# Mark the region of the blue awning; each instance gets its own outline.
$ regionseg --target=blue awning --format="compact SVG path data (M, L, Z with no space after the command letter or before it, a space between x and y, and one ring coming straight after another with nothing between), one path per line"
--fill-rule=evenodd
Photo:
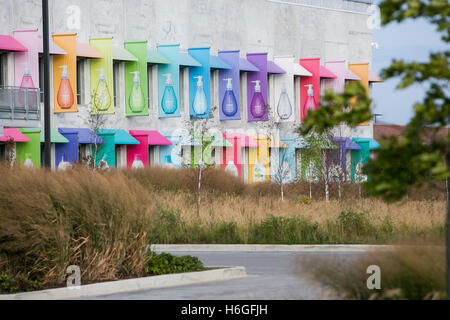
M369 138L353 138L353 141L357 142L355 143L362 142L369 142L369 149L372 150L378 149L380 146L380 145L375 139Z
M114 142L115 144L126 145L132 145L139 144L139 141L137 140L127 132L125 130L119 129L99 129L98 132L99 135L106 134L114 134Z
M252 72L256 72L260 70L246 59L242 58L239 58L239 67L240 71Z
M210 67L214 69L232 69L229 65L217 56L210 55Z
M92 130L88 128L59 128L60 133L64 134L65 133L72 133L76 132L78 136L78 143L83 144L90 144L95 143L96 140L97 142L98 143L104 143L103 139L101 139L97 134L97 139L95 139L95 135L96 136Z
M183 52L180 52L179 55L179 62L180 66L191 67L198 67L202 66L201 63L200 63L187 53Z

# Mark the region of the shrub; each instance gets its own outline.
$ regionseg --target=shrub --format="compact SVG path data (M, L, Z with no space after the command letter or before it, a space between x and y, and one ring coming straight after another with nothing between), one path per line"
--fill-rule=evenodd
M346 234L355 234L359 236L368 235L375 233L375 228L371 224L366 214L364 213L359 213L348 210L349 211L342 211L338 217L338 221L341 227Z
M0 275L0 293L12 293L24 291L30 291L39 290L43 285L38 281L33 281L27 278L12 278L5 275Z
M190 255L182 256L175 256L167 253L163 253L159 254L152 253L151 252L149 262L147 263L147 267L150 274L156 275L178 273L200 271L205 270L201 261L197 257L189 256Z

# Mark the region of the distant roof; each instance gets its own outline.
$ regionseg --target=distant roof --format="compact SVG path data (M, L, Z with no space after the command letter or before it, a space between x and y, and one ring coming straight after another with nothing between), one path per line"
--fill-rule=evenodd
M392 136L401 138L406 128L406 125L386 124L380 124L376 123L378 124L373 124L373 138L379 142L383 137L388 137ZM438 133L439 136L443 136L449 133L450 127L445 128L441 128ZM427 142L431 141L432 127L428 127L429 131L429 135L425 139L426 143Z

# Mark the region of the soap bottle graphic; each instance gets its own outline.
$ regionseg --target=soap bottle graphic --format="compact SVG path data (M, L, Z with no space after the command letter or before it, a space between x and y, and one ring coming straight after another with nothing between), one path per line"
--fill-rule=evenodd
M58 165L57 169L61 171L65 171L66 169L70 167L70 163L65 161L64 159L64 155L63 157L62 155L61 160Z
M163 167L166 168L172 169L176 168L172 162L171 155L167 155L165 156L166 162Z
M196 76L198 77L193 77L197 79L198 79L197 84L197 88L195 96L193 102L193 110L196 115L205 115L207 111L207 101L203 86L203 82L202 80L203 76Z
M260 161L256 162L253 168L253 181L256 182L264 182L266 178L265 167L262 162L258 162Z
M232 160L228 161L227 166L225 168L225 172L227 172L237 177L238 177L238 170L236 166Z
M134 157L134 160L130 168L134 170L144 168L144 162L143 164L141 155L136 154Z
M109 165L106 160L106 155L107 154L103 155L102 159L99 161L98 168L105 170L109 170L110 169Z
M311 161L305 171L305 176L307 181L309 182L313 182L318 181L317 171L316 167L312 161Z
M285 182L286 183L291 181L292 179L292 174L287 158L284 158L281 169L282 173L283 182Z
M161 105L163 110L166 114L173 114L177 109L177 100L173 86L172 80L171 78L172 74L163 74L163 76L167 77L166 80L164 92L162 99Z
M103 68L99 69L96 70L100 72L99 77L99 81L97 85L97 87L94 93L94 103L95 109L100 111L104 111L108 110L111 104L111 97L108 86L106 80L105 74Z
M24 167L31 168L35 168L35 167L31 159L31 155L30 153L26 153L25 156Z
M254 93L250 106L250 111L254 118L261 118L265 113L265 102L263 97L261 93L260 80L254 80L256 81L251 81L256 84L255 85L254 89Z
M316 103L314 97L314 93L312 87L314 86L311 84L307 84L309 85L305 85L305 87L308 87L307 93L307 97L305 103L303 111L303 115L306 116L309 110L315 110L316 108Z
M133 71L135 72L130 72L130 74L134 74L133 80L133 84L131 92L129 98L129 106L132 112L142 112L145 106L144 96L140 83L139 71Z
M72 88L69 79L68 74L67 65L63 65L58 67L64 69L62 70L61 79L57 95L57 101L60 108L64 109L68 109L72 107L74 103L74 96Z
M236 113L238 109L237 102L233 91L232 82L232 78L227 78L222 80L227 81L226 89L222 103L222 110L223 114L229 117L234 116Z
M31 73L28 62L26 62L25 65L24 69L24 73L22 79L20 87L25 88L35 88L34 83L32 79Z
M292 114L292 108L287 91L285 85L283 85L283 86L278 104L277 109L278 116L279 116L281 120L286 120L290 118Z

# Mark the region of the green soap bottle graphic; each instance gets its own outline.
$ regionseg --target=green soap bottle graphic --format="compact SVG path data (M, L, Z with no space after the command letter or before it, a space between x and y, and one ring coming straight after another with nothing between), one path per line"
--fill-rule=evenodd
M134 74L133 83L132 89L129 98L129 108L130 108L132 112L142 112L145 106L144 95L141 88L140 82L139 71L133 71L135 72L130 72L130 74Z
M95 109L99 111L105 111L109 109L111 105L111 97L104 72L103 68L99 69L96 70L100 72L99 77L99 81L97 85L97 87L94 93L94 97L93 101Z

